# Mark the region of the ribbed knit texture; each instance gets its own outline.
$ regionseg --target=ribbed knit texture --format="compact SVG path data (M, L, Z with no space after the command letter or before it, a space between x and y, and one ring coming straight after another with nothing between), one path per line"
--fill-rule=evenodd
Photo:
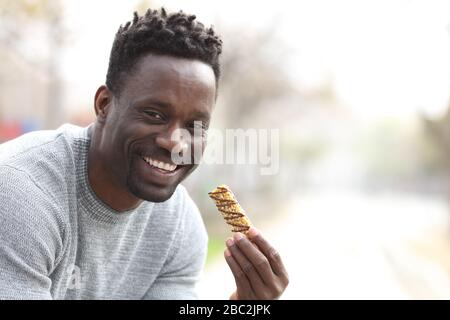
M187 193L183 186L179 185L171 198L163 203L143 202L135 209L124 212L118 212L110 208L99 199L90 187L87 174L87 157L90 141L86 129L67 124L56 130L32 132L0 145L0 299L196 299L195 284L203 267L206 253L207 235L198 209Z

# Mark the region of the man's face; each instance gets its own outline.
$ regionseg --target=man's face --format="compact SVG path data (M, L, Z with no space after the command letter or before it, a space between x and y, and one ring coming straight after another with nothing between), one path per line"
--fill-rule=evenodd
M124 78L123 86L118 98L113 96L108 107L100 148L106 166L118 184L124 186L134 197L154 202L161 202L170 198L179 183L195 169L197 165L192 163L175 166L171 156L172 151L192 152L194 145L200 146L202 153L205 146L204 137L194 137L194 128L206 134L215 100L215 76L211 67L201 61L151 54L141 58L131 73ZM192 139L187 140L175 134L182 128L191 134ZM197 121L201 121L203 126L199 126Z

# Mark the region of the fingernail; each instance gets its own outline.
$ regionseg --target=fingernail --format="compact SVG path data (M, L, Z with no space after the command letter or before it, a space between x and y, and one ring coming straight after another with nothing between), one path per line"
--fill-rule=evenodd
M230 238L226 241L226 245L229 247L234 245L234 242L232 238Z
M234 238L236 241L240 241L243 237L242 233L239 232L234 234Z
M254 227L250 227L250 229L248 231L248 236L251 237L256 237L259 233L259 231Z
M225 255L225 257L230 257L231 255L231 253L227 248L224 253Z

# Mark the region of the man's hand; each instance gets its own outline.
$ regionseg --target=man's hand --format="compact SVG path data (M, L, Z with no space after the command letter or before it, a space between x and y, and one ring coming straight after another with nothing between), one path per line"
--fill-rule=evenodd
M227 262L234 276L236 282L237 290L231 295L230 299L249 300L266 300L277 299L283 293L289 282L287 273L280 256L276 250L263 238L261 234L256 228L252 227L248 233L249 239L240 233L236 233L233 238L228 239L226 243L227 247L224 254Z

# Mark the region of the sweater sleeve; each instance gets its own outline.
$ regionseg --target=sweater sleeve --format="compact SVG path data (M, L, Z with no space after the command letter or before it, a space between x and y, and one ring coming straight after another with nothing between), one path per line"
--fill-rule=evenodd
M53 299L50 292L51 284L50 275L55 265L56 258L62 247L61 237L55 214L56 206L50 199L31 179L27 174L16 169L6 166L0 166L0 299Z
M177 243L174 253L166 262L162 271L146 294L144 299L161 300L191 300L198 299L195 287L203 270L206 257L208 237L205 227L198 208L189 196L185 190L185 199L184 212L180 229L178 233L179 237Z

